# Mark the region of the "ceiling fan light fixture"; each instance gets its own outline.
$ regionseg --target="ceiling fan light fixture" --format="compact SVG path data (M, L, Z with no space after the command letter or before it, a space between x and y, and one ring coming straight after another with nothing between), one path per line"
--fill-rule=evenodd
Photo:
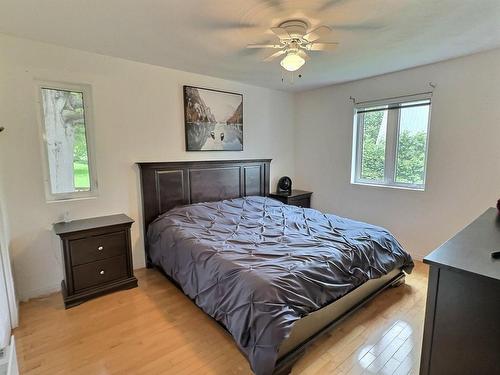
M304 58L303 58L296 53L293 52L289 52L281 61L281 65L284 69L288 71L293 72L299 69L303 66L305 62Z

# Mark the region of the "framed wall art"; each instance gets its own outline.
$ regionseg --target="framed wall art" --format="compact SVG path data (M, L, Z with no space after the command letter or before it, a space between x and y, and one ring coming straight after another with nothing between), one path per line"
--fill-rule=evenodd
M243 151L243 95L241 94L189 86L184 86L183 90L184 98L185 133L186 141L186 151Z

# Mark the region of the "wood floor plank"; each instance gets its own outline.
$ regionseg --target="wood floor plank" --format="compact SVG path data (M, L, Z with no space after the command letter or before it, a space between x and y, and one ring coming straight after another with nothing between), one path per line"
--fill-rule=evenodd
M142 269L135 271L140 283L138 288L115 293L92 300L72 309L64 310L60 293L22 303L20 307L20 327L15 330L21 374L34 375L80 374L84 375L175 374L183 375L200 374L252 374L249 365L229 335L158 272L153 270ZM415 271L407 277L406 285L385 291L314 344L295 366L292 373L304 375L335 374L358 375L364 373L399 374L418 373L428 272L427 267L417 261Z

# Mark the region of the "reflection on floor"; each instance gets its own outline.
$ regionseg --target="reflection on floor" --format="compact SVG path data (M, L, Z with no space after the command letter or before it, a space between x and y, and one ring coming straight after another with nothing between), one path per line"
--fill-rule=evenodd
M418 374L419 368L423 323L425 308L428 270L426 265L416 261L416 267L413 273L406 277L406 284L397 288L387 290L347 320L336 329L317 343L299 362L294 369L293 374L396 374L401 375Z
M251 374L248 364L227 334L184 296L156 270L136 270L140 288L116 293L93 300L72 309L64 310L61 297L57 294L21 304L20 328L15 330L21 374L177 374ZM413 274L407 277L406 285L387 290L311 347L294 368L293 374L418 374L427 281L427 267L419 262Z

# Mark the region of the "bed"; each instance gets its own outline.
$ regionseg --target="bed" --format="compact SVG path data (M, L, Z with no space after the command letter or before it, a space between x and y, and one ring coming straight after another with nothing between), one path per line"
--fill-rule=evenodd
M257 375L289 373L296 360L312 342L387 287L401 284L404 279L404 271L411 272L413 265L411 258L388 232L382 228L309 209L289 206L267 197L269 191L270 159L257 160L156 163L140 163L146 256L147 267L157 267L204 311L213 318L229 332Z

